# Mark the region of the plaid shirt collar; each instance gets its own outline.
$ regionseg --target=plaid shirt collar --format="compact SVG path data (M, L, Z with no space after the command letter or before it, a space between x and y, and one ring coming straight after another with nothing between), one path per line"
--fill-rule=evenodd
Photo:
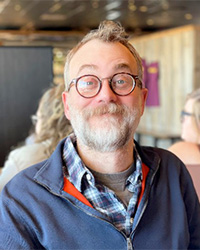
M95 179L93 175L89 169L85 166L78 154L76 150L76 135L72 134L66 138L66 140L64 144L63 157L65 164L66 168L65 169L65 174L66 176L69 180L79 191L83 193L82 186L83 179L87 179L90 185L94 187L95 185ZM138 181L138 180L142 181L143 176L142 175L142 162L140 157L135 147L134 151L135 163L135 171L127 178L127 182L126 183L128 186L129 191L133 192L134 190L135 185ZM86 176L90 178L85 178ZM128 185L128 184L132 184L133 185Z
M79 156L76 150L76 136L73 134L71 134L71 135L67 137L65 142L64 144L63 157L65 164L66 167L67 165L67 168L65 168L65 174L71 183L81 192L82 192L82 180L84 176L88 173L88 174L92 175L91 173L86 167ZM93 185L95 185L95 181L93 177Z

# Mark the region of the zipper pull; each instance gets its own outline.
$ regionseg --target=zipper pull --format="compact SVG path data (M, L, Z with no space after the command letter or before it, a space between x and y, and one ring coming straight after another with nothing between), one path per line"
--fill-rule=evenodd
M127 238L127 250L133 250L134 249L131 241L131 238Z

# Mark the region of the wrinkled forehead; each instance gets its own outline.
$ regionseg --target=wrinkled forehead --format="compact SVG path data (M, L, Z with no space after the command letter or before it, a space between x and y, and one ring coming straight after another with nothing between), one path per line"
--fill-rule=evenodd
M132 73L137 74L137 64L136 60L134 56L129 50L128 48L119 42L105 42L95 39L88 42L79 48L75 53L71 59L68 70L69 70L69 74L70 78L73 77L77 77L82 68L86 65L85 67L89 67L98 68L98 67L103 69L105 66L105 70L106 69L110 67L113 66L117 67L117 64L126 66L131 68Z

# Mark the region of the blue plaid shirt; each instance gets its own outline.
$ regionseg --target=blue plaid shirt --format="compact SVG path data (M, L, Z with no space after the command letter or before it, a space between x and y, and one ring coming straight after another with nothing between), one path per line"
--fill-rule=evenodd
M119 230L123 232L128 236L130 235L139 195L141 190L142 174L142 165L140 157L135 149L135 170L127 179L126 184L126 188L133 194L129 202L128 207L125 207L124 205L112 190L101 184L96 182L94 177L90 170L85 166L78 154L76 150L76 138L74 134L71 134L66 140L64 145L63 156L64 161L66 166L65 170L66 176L69 180L88 200L92 204L94 208L102 213L107 216L108 220Z

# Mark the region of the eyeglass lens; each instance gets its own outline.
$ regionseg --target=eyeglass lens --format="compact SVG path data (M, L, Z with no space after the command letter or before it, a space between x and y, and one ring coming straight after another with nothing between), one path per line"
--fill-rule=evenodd
M124 73L120 73L115 75L114 75L112 79L110 81L110 86L114 93L118 94L119 95L127 95L134 89L136 82L135 84L135 80L131 75ZM80 95L84 96L85 97L92 97L98 94L99 91L101 87L101 81L95 76L91 75L87 75L79 78L77 82L77 89Z

